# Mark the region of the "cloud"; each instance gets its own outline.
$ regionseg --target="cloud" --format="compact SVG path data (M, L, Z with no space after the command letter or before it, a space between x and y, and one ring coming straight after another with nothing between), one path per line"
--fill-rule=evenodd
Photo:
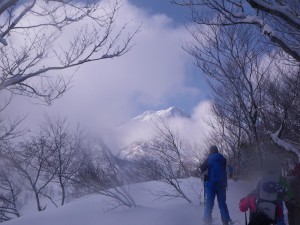
M206 140L207 136L209 135L212 130L211 126L209 125L213 120L211 113L211 102L209 101L202 101L196 106L194 108L192 112L191 119L183 121L181 129L180 129L182 133L182 136L186 139L191 143L196 143L200 145L204 145L203 144Z
M17 97L9 108L8 114L15 116L21 113L28 115L26 120L24 126L34 127L41 121L44 113L66 116L72 122L79 123L88 131L100 136L111 143L115 143L114 132L116 127L130 118L140 112L140 107L151 109L167 103L171 99L180 96L193 97L200 91L187 84L186 64L191 60L187 53L183 51L179 41L189 38L189 34L183 26L174 26L173 21L163 14L151 15L125 1L124 1L117 18L118 22L116 26L122 26L125 21L132 21L128 27L132 31L142 24L141 31L135 36L134 40L135 46L126 54L119 58L106 60L88 64L81 66L76 73L73 79L73 87L60 99L55 101L51 107L31 104L26 97Z

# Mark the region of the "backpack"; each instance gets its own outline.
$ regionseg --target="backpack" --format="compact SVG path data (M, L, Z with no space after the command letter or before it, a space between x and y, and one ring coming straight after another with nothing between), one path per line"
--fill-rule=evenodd
M239 204L239 208L241 212L245 212L245 220L247 225L270 225L275 223L275 217L274 220L269 218L269 216L265 214L262 209L258 207L259 203L257 200L256 192L252 192L252 193L245 197L240 200ZM279 203L274 203L276 208L276 217L282 217L283 215L283 210ZM246 212L250 209L249 222L248 224L247 222L247 216Z
M280 182L281 175L281 171L280 162L278 158L272 157L270 157L264 161L263 162L262 172L260 182L259 182L257 187L258 193L257 206L259 211L260 211L268 217L271 221L275 222L276 220L276 212L278 196L279 191L281 187Z

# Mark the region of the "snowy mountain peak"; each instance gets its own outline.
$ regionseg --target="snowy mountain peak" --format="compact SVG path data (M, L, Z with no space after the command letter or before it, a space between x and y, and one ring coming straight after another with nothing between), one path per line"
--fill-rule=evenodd
M186 114L181 110L173 106L165 110L163 110L157 111L157 114L163 117L188 117L188 115Z
M186 113L179 109L173 106L167 109L163 110L155 111L151 111L153 110L146 111L140 115L134 118L133 117L133 121L138 121L136 120L143 121L151 121L159 119L159 118L164 119L177 118L175 117L183 118L187 118L189 117Z

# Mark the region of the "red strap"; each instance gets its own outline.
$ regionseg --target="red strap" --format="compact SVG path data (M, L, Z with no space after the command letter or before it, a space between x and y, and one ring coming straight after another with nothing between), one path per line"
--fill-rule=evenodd
M241 212L246 212L248 210L249 206L249 201L248 197L245 197L241 199L239 203L239 208Z
M284 217L283 216L283 210L282 206L278 201L276 204L276 215L280 218Z
M256 199L254 195L252 195L248 197L249 199L249 207L251 212L257 211L256 210Z
M239 208L241 212L246 212L249 208L251 212L254 212L256 209L256 199L254 195L249 195L249 196L242 198L239 203Z

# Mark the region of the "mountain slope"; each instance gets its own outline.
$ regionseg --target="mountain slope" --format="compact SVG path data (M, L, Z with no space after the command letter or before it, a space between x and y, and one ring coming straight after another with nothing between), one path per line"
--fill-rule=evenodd
M118 155L121 159L132 160L140 158L138 157L143 157L147 155L151 150L150 146L148 142L142 142L138 141L122 148Z

